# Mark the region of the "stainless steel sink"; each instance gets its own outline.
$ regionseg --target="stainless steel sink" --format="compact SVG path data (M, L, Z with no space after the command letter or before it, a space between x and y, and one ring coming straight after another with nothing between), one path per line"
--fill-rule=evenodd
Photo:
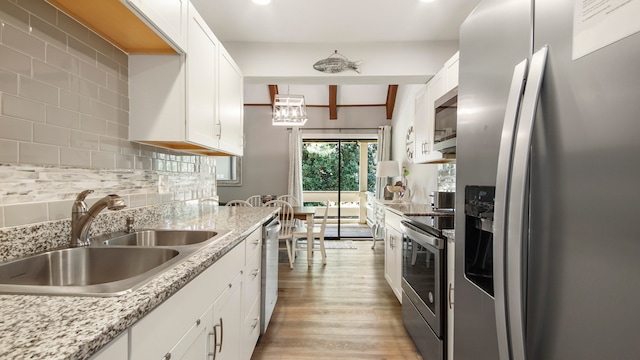
M118 233L111 235L104 235L96 238L92 241L98 245L142 246L181 246L199 244L218 236L219 232L210 231L188 230L166 230L152 229L150 230L140 230L133 233Z
M0 264L0 293L24 294L72 295L114 296L128 292L147 282L155 275L173 265L183 257L178 250L166 248L99 247L80 247L54 250Z

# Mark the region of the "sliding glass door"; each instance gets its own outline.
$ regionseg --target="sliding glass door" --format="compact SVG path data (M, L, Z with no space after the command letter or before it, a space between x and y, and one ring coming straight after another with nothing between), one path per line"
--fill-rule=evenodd
M375 184L375 156L376 144L375 140L364 140L338 139L336 140L304 140L303 145L302 163L303 181L303 187L305 204L323 206L329 200L329 217L326 238L338 239L343 238L366 237L370 236L366 225L366 191L372 191Z

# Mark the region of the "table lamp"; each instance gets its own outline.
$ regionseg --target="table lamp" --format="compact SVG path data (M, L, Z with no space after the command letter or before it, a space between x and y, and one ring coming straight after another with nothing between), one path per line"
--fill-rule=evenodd
M385 161L380 161L377 163L376 176L379 177L396 177L400 175L400 169L398 161L392 160ZM384 198L387 200L391 200L392 196L392 192L385 185L384 192ZM388 178L387 181L388 184Z

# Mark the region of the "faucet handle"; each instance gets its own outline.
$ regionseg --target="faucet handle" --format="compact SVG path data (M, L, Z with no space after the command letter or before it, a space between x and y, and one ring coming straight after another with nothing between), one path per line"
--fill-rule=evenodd
M129 233L133 233L136 231L135 228L134 223L135 219L134 216L130 216L126 218L125 232Z
M83 191L77 195L76 200L77 201L84 201L87 195L88 195L94 192L94 190L85 190Z

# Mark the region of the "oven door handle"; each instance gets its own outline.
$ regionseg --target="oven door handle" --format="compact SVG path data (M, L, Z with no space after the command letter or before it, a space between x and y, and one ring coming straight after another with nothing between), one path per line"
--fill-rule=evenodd
M420 244L420 245L433 247L439 250L444 249L444 243L443 239L438 238L424 232L412 225L404 221L401 221L400 227L403 233L412 240Z

